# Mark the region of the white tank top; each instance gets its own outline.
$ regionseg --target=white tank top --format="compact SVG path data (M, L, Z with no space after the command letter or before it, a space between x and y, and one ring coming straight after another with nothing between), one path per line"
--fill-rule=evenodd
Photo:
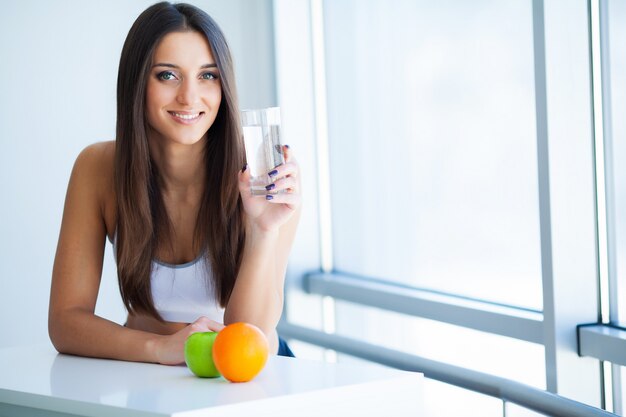
M153 300L156 309L165 321L172 322L190 323L203 316L223 324L224 312L217 301L215 290L210 279L211 269L207 261L201 256L195 260L184 264L173 265L153 260L151 267L151 288ZM114 248L116 243L112 242Z

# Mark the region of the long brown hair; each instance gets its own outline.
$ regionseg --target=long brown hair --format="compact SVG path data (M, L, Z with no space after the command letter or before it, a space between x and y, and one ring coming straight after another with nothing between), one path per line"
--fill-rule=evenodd
M204 154L206 178L206 184L196 221L193 246L200 248L212 271L209 277L216 291L217 301L223 306L227 305L238 271L244 242L243 209L239 196L236 173L245 163L232 58L224 35L214 20L206 13L191 5L160 2L146 9L132 25L123 47L118 73L115 172L115 186L117 201L116 257L120 292L124 303L129 312L142 312L162 320L154 305L151 292L150 273L157 248L171 241L172 230L159 185L159 172L150 155L145 114L146 86L156 47L165 35L172 32L195 31L205 36L209 43L220 74L222 98L215 121L208 131Z

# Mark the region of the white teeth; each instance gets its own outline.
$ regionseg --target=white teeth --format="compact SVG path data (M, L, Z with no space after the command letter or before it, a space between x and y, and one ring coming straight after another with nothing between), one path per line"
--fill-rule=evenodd
M186 120L190 120L198 118L200 115L200 113L194 114L181 114L173 112L170 113L177 117Z

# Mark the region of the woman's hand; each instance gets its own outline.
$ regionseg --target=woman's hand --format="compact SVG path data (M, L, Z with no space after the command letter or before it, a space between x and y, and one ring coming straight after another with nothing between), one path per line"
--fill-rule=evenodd
M174 334L160 337L155 345L155 354L158 363L169 365L177 365L185 362L184 353L184 345L187 339L191 334L199 332L206 332L213 331L218 332L224 328L224 325L205 317L200 317L194 322Z
M271 172L270 178L272 182L269 186L268 193L265 197L251 194L250 185L250 171L247 167L244 171L239 173L239 188L245 211L249 221L255 226L265 231L275 231L288 221L301 205L301 198L299 174L299 167L288 146L282 146L285 158L285 164L280 165ZM279 193L272 194L276 191L284 191Z

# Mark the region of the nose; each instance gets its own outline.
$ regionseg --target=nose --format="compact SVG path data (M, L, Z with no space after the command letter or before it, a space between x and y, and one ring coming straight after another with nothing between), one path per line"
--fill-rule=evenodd
M198 91L198 87L194 79L187 78L183 80L179 87L177 98L177 102L182 105L190 106L195 104L199 96Z

